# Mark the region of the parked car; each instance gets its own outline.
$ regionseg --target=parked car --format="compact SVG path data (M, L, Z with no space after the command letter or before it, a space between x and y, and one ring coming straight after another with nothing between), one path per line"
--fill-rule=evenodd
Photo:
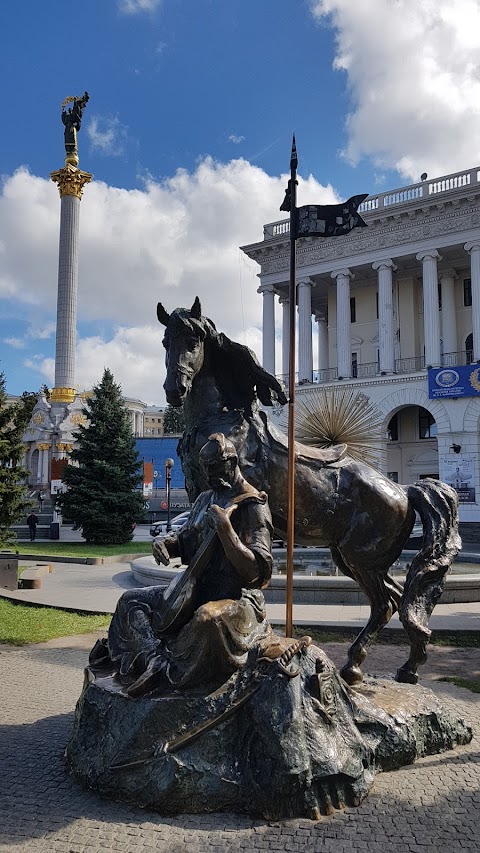
M175 533L184 526L188 519L190 512L189 510L174 517L171 521L171 531ZM165 535L167 532L167 520L162 520L153 523L150 528L150 535L154 537L161 535Z

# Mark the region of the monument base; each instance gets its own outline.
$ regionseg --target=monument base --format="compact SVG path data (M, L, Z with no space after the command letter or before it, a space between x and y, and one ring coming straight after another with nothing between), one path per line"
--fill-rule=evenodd
M343 682L333 664L320 649L312 645L293 659L287 670L275 661L250 663L218 690L208 695L174 693L131 698L113 674L87 671L83 690L77 706L74 727L66 751L67 766L80 783L104 795L168 815L193 812L231 811L275 819L306 816L315 819L347 805L356 806L366 797L377 771L398 769L422 756L441 752L471 741L472 730L464 721L453 718L429 689L398 683L390 678L367 678L353 690Z

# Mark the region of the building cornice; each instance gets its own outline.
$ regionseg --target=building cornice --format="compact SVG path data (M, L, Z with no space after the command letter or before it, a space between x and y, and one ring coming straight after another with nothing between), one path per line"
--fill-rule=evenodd
M340 241L333 239L321 241L317 238L302 238L297 241L297 268L307 267L324 262L336 263L345 258L355 258L357 263L368 262L368 256L377 253L399 257L402 253L395 250L408 244L418 245L418 249L427 242L430 246L445 236L458 235L458 242L462 242L461 232L468 232L480 226L480 193L472 192L468 197L449 202L433 203L428 207L424 201L421 208L398 211L391 215L365 217L369 226L367 230L354 230ZM246 254L262 266L262 274L287 271L289 267L290 251L290 241L283 236L242 247Z

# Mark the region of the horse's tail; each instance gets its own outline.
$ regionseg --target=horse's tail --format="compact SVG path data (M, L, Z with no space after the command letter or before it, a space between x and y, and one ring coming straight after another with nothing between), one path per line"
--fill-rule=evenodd
M418 483L405 487L410 504L418 513L423 525L423 537L421 549L413 560L408 572L399 609L399 616L411 641L418 648L423 646L423 654L431 633L428 624L429 617L442 592L446 573L461 546L461 541L458 530L458 495L452 488L443 482L428 478Z

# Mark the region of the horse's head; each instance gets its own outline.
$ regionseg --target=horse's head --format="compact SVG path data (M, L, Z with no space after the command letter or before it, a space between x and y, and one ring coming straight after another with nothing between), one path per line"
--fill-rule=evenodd
M197 296L191 309L177 308L169 315L159 302L157 306L157 316L160 323L166 327L163 342L166 352L166 363L167 371L164 387L166 394L167 402L174 407L180 406L190 391L194 379L202 367L204 359L204 344L209 328L213 328L213 324L201 315L201 305Z

